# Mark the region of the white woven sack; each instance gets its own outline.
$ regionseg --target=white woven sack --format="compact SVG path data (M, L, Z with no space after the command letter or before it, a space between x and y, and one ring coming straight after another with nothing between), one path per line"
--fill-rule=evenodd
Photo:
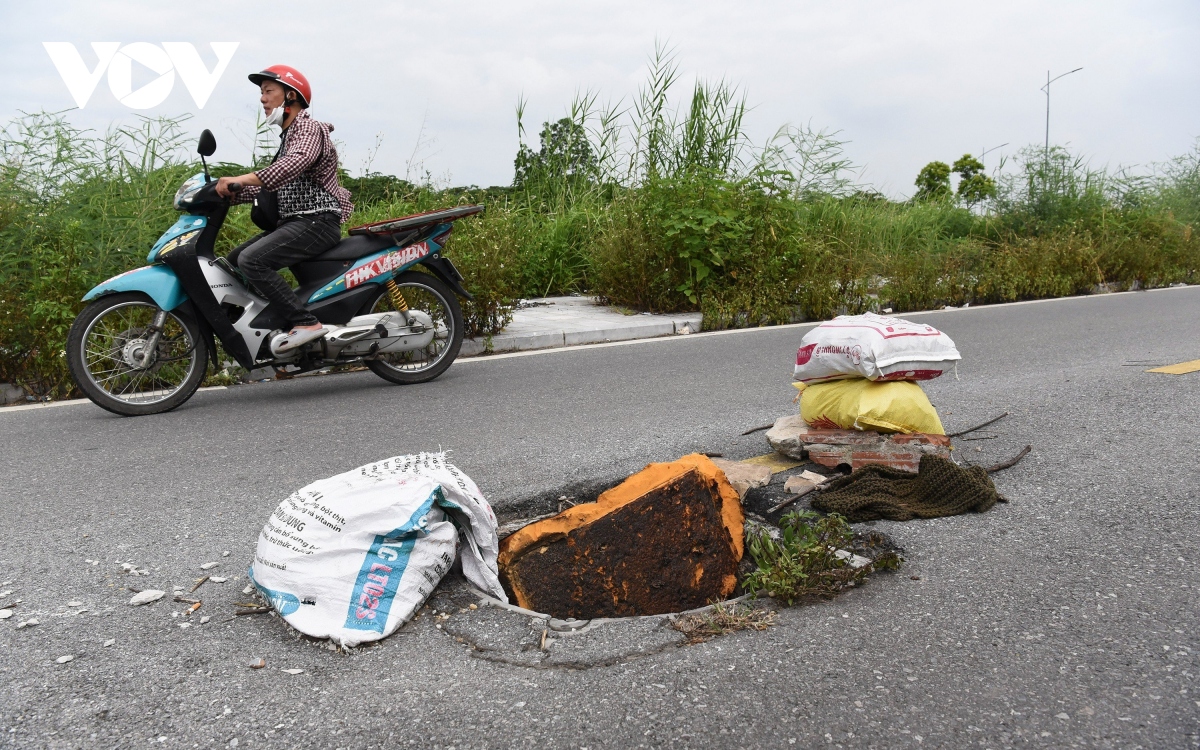
M812 329L803 337L797 356L793 379L810 384L840 379L861 377L874 381L903 380L929 380L940 376L962 358L949 336L930 326L896 318L867 313L855 316L840 316Z
M440 454L423 454L392 458L309 484L279 504L260 534L250 574L255 585L289 624L309 636L333 639L346 647L384 638L410 619L459 556L466 579L485 592L507 602L497 574L498 542L495 515L475 484Z

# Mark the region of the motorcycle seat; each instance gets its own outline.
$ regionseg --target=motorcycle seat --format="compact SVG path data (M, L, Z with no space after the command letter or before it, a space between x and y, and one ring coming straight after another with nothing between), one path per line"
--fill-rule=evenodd
M318 255L307 259L303 262L318 262L354 260L390 247L394 247L396 243L394 235L354 235L342 239L333 248Z

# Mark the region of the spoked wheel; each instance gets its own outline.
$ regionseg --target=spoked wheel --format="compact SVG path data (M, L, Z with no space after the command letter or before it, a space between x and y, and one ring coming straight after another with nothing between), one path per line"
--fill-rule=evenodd
M70 371L77 385L89 399L106 410L122 415L132 416L159 413L175 408L191 397L203 380L207 367L207 346L195 321L185 315L160 310L150 298L140 293L123 293L102 297L91 304L76 318L68 337L67 358Z
M429 381L439 376L450 366L459 353L463 336L463 321L461 308L455 295L445 283L429 274L409 270L394 278L403 302L411 310L423 312L431 317L435 330L434 337L425 348L408 352L382 353L375 359L367 360L366 364L375 374L396 384L413 384ZM396 301L385 284L378 284L378 292L371 296L359 312L360 315L385 313L397 311Z

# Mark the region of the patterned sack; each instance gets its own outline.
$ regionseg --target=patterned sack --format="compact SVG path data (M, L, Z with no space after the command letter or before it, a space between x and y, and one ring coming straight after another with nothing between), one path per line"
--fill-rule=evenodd
M479 589L502 601L508 601L497 577L498 529L493 511L471 479L447 462L443 453L395 457L312 483L296 492L280 504L261 531L249 577L289 625L312 637L331 638L346 647L384 638L409 620L459 557L464 576Z
M952 340L945 334L930 326L895 318L867 313L859 316L840 316L810 330L802 340L795 364L794 379L809 384L847 378L866 378L873 381L907 380L916 381L937 378L962 358Z

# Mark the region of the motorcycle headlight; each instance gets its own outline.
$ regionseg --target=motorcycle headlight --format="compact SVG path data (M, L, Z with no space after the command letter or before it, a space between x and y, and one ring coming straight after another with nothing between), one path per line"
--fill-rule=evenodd
M181 185L177 191L174 198L173 205L176 210L184 210L184 202L189 202L193 195L207 183L203 175L197 175L190 178Z

